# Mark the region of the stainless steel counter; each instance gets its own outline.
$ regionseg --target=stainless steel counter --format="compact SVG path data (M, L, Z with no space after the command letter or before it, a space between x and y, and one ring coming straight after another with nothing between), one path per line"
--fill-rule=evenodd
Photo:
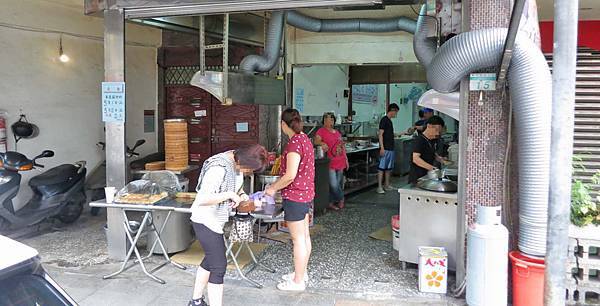
M398 189L399 194L400 236L399 260L403 262L418 263L418 247L423 246L440 247L444 247L448 254L449 269L456 270L457 254L457 238L456 236L460 210L459 210L456 193L445 193L428 191L409 186Z
M413 144L414 142L413 137L408 136L404 136L399 138L395 138L394 144L395 156L396 154L395 162L395 166L392 172L394 175L399 176L404 175L409 173L412 160Z
M350 169L346 173L346 183L344 187L344 193L347 194L360 190L373 185L377 183L377 177L376 179L377 172L376 168L379 158L379 145L376 144L369 147L358 149L347 149L347 154L350 166Z
M351 154L361 152L369 151L377 149L379 149L379 145L377 144L365 148L359 149L347 149L346 153L349 154Z

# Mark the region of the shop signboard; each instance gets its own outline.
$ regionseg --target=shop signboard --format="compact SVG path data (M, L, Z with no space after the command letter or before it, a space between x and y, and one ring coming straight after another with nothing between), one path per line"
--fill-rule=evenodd
M362 85L352 85L352 103L378 104L378 85L372 84L366 84Z

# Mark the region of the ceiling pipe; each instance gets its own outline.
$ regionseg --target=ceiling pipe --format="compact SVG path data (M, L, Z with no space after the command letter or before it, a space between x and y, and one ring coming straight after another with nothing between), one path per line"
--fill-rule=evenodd
M312 17L294 11L284 12L274 12L269 22L267 40L263 55L250 55L243 59L239 69L244 73L251 74L258 72L267 72L273 69L277 63L279 56L281 41L284 29L283 25L285 20L288 24L306 31L315 32L372 32L377 33L403 31L414 34L417 27L416 21L406 17L383 19L320 19Z
M405 17L382 19L321 19L308 16L295 11L289 11L287 14L287 23L292 26L311 32L332 32L336 33L343 32L371 32L376 33L402 31L414 33L416 28L416 24L415 20Z
M283 37L285 13L281 11L277 11L272 13L269 21L263 55L249 55L243 58L240 64L240 69L243 73L250 74L257 72L268 72L274 68L280 56L281 43Z

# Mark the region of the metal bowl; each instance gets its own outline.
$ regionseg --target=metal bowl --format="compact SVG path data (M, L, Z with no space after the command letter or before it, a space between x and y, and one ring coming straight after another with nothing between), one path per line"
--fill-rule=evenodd
M268 184L272 184L280 178L281 177L277 175L263 174L259 174L258 176L258 180L260 184L266 185Z
M417 185L419 188L431 191L442 192L456 192L457 190L457 186L455 182L445 179L436 179L432 180L426 179L418 182Z

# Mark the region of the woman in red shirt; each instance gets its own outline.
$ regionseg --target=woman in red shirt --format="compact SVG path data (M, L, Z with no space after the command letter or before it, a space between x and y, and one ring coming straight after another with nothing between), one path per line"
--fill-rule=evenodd
M328 112L323 115L323 127L316 132L315 141L314 141L316 145L320 145L327 155L330 160L329 169L329 195L330 201L329 208L336 211L344 207L344 198L343 185L344 169L348 169L349 165L345 149L345 143L343 142L341 133L334 129L335 121L335 117L334 113Z
M303 133L303 121L298 111L294 109L287 109L282 114L281 129L290 138L284 150L282 157L280 173L281 177L274 183L265 189L265 194L273 196L280 189L283 200L284 218L290 231L293 243L294 272L287 274L282 277L284 281L278 284L277 288L286 291L304 291L308 279L307 266L311 252L311 242L309 230L309 211L314 198L314 178L315 166L314 151L311 141L307 135Z

